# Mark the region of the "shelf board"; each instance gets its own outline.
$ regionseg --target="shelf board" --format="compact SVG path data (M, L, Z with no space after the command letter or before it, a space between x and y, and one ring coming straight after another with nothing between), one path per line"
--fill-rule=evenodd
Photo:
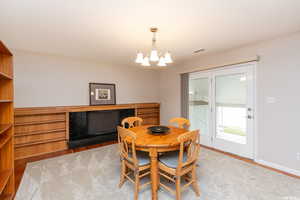
M4 42L0 41L0 54L4 54L9 56L13 56L13 55L9 50L3 43Z
M3 133L7 130L11 128L12 126L12 124L0 124L0 135Z
M0 103L9 103L14 101L7 99L0 99Z
M29 122L19 123L15 123L15 126L19 126L30 125L45 124L54 123L60 122L64 122L67 120L63 119L60 119L62 120L49 120L41 121Z
M0 196L0 199L5 200L12 200L14 196L15 195L10 194L6 194L2 196Z
M0 183L0 194L1 194L5 187L12 173L12 169L7 169L9 170L4 170L0 172L0 178L1 176Z
M2 137L1 135L0 142L0 149L13 137L10 135L3 135Z
M5 79L12 80L13 78L9 75L3 72L0 72L0 79Z

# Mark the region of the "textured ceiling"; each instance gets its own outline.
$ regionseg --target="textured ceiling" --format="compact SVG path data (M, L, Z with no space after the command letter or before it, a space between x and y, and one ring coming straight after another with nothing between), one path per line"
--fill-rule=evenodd
M207 49L204 53L224 50L291 33L300 30L300 0L150 0L50 0L46 1L32 0L0 0L0 37L10 48L29 51L76 57L120 65L133 65L137 50L147 51L151 45L151 34L148 29L153 25L159 28L157 45L160 50L170 50L174 56L175 63L191 58L193 51L202 48Z

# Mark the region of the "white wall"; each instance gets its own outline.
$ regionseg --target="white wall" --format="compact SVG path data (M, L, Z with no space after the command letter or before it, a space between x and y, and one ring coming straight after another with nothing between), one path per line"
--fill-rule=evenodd
M71 58L56 56L46 55L20 51L14 51L14 57L15 91L15 107L28 107L51 106L82 105L89 105L89 82L112 83L116 84L117 103L158 102L159 98L158 86L159 82L158 72L135 67L119 66L113 66L86 61L82 61Z
M271 41L265 42L211 55L200 56L190 61L160 73L160 87L161 115L162 123L167 123L168 119L180 115L180 78L179 73L185 71L191 71L197 68L212 66L216 66L243 60L248 57L253 57L258 54L261 58L258 64L257 73L257 90L258 126L258 145L258 159L273 163L295 170L300 171L300 161L297 161L297 152L300 152L300 130L299 126L300 118L300 105L299 107L300 97L299 89L300 83L300 32L289 36ZM276 102L272 104L266 102L267 97L276 97Z

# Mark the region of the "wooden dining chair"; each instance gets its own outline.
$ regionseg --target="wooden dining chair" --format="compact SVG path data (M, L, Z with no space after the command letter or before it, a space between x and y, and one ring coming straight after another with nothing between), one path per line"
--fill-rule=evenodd
M177 124L178 127L181 128L189 129L190 125L190 121L189 120L184 118L176 117L177 118L173 118L169 120L169 123L172 124Z
M166 153L159 157L159 173L160 177L163 177L176 184L176 192L168 186L164 184L160 181L160 186L175 195L176 195L176 200L181 200L181 192L187 188L191 184L197 196L200 196L200 192L198 186L196 174L196 165L200 150L200 144L198 143L199 139L199 130L194 130L196 131L191 131L178 136L177 140L180 142L180 150ZM182 177L186 183L181 187Z
M123 187L122 186L127 179L135 185L134 200L138 200L138 194L140 189L145 186L151 184L151 181L147 182L142 185L140 185L140 179L150 174L150 162L148 153L142 152L137 152L135 148L135 146L136 134L133 132L129 130L119 126L117 127L120 140L119 147L120 151L121 163L121 170L119 187ZM131 178L130 175L133 175L134 178Z
M143 119L138 117L128 117L124 119L123 119L121 123L124 128L132 128L137 126L141 126L143 121Z

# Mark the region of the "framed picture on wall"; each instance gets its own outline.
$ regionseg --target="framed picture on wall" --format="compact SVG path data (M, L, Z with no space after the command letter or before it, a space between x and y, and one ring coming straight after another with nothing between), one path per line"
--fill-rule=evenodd
M101 83L89 83L90 104L91 105L112 105L116 104L116 95L115 84Z

